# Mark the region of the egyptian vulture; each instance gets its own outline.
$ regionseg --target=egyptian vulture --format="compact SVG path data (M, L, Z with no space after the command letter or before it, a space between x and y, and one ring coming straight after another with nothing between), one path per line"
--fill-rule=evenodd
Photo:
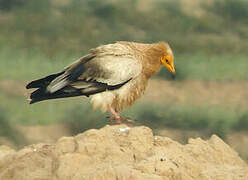
M163 65L174 75L175 73L173 52L168 44L164 42L160 42L153 44L147 44L121 41L113 44L103 45L89 51L89 53L70 65L60 72L28 83L26 87L27 89L34 88L38 88L30 94L30 104L49 99L63 98L77 96L85 96L90 97L94 108L100 107L104 113L107 109L111 114L110 121L114 120L117 124L123 121L132 121L120 116L119 113L124 107L132 105L144 92L149 78L159 72L161 64Z

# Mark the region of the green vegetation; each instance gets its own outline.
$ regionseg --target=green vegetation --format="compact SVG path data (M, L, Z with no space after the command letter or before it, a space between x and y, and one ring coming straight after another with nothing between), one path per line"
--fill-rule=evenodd
M15 53L13 53L13 49L6 48L1 50L0 51L0 80L3 79L11 79L27 81L36 78L46 75L49 73L53 73L57 71L59 71L69 64L70 64L82 55L76 56L77 55L69 56L56 54L58 55L51 57L50 58L41 53L26 53L20 50L14 50Z
M213 105L180 105L166 104L160 105L152 104L142 104L137 106L133 109L126 113L129 115L129 113L131 117L136 117L141 124L147 125L155 129L172 128L180 129L197 130L203 130L207 131L209 135L213 134L213 133L223 137L231 131L236 130L248 130L247 119L245 120L248 114L245 110L239 110L230 108L225 106Z
M16 128L17 127L13 126L7 117L5 113L5 109L0 106L0 136L4 136L8 138L9 140L13 141L16 145L20 145L25 143L26 140L25 139L22 135Z
M80 54L97 45L112 42L119 40L126 40L146 42L154 42L164 40L169 42L172 46L176 54L186 53L193 54L197 52L204 52L210 54L229 53L227 54L247 53L247 48L248 26L246 22L247 16L247 1L243 0L217 0L210 4L204 4L194 11L203 12L196 16L182 9L184 6L179 0L167 1L157 1L147 5L149 8L142 9L138 0L99 1L97 0L64 0L60 1L50 0L37 1L33 0L18 1L14 0L0 0L0 11L1 15L0 22L0 43L5 47L17 48L27 52L42 52L49 56L55 56L59 53L70 54L74 53Z
M248 80L247 68L248 70L247 55L238 55L234 56L228 55L215 55L197 54L192 55L184 55L176 56L176 69L177 73L176 80L209 80L216 81L243 80ZM170 78L170 73L163 67L159 75L160 77L165 78Z

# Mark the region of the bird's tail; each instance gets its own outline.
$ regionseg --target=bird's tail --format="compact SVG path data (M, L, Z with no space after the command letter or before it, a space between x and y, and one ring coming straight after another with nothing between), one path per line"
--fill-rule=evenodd
M61 89L53 93L48 92L47 90L47 86L57 77L63 74L65 72L61 72L59 73L50 75L44 78L43 78L36 80L33 81L27 84L26 88L28 89L35 88L39 88L30 94L30 104L49 99L63 98L68 97L78 96L82 95L81 91L75 88L68 86Z
M37 102L46 100L51 99L64 98L68 97L81 96L82 94L83 93L79 90L75 88L68 86L64 88L53 93L50 93L46 91L46 88L40 88L31 93L30 98L30 104L36 103Z
M42 87L44 88L48 86L51 82L52 81L57 77L63 74L64 72L63 70L62 72L54 74L47 76L47 77L32 81L26 85L26 89L37 88L42 88Z

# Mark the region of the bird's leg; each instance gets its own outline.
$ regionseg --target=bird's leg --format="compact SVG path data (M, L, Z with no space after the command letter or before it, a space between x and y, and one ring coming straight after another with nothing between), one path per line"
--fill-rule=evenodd
M121 117L119 113L114 110L110 105L109 108L109 112L111 113L111 117L108 119L111 121L115 121L116 124L121 124L122 120L123 121L130 123L132 123L135 121L125 118Z
M121 124L121 118L119 113L114 110L110 105L109 108L109 112L111 113L111 117L108 119L112 122L114 120L116 124Z

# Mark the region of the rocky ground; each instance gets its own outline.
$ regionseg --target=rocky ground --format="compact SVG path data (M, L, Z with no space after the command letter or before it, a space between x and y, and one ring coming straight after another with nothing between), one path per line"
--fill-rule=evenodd
M6 146L0 146L0 179L28 180L39 179L67 180L72 179L78 180L83 179L92 179L99 180L104 179L108 180L133 179L154 179L175 180L201 179L222 180L223 179L248 180L248 166L238 155L238 154L214 134L209 140L205 141L199 138L195 139L189 139L187 144L183 145L166 137L154 136L152 130L147 127L142 126L138 127L128 127L124 125L107 126L98 130L92 129L73 137L63 137L53 144L37 144L28 146L18 151L16 151Z

